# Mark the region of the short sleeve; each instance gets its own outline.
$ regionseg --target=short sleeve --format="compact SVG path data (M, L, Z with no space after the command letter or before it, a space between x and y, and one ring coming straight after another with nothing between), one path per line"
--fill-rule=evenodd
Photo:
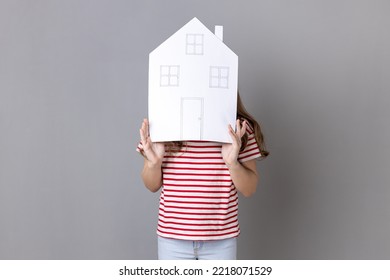
M261 153L258 145L255 138L254 132L252 128L248 126L246 132L248 136L248 139L247 144L244 150L239 153L238 157L238 161L243 162L247 161L261 157Z

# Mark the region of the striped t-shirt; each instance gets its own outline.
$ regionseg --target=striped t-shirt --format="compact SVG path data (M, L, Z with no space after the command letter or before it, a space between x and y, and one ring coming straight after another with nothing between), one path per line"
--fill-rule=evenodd
M214 240L237 237L240 231L238 220L238 194L230 176L229 171L223 160L221 153L222 143L199 141L185 141L180 152L172 153L166 152L162 164L163 185L161 190L157 234L163 237L187 240ZM255 140L253 132L248 128L248 142L245 149L239 155L239 161L243 162L260 157L260 150ZM137 151L141 151L143 145L139 144Z

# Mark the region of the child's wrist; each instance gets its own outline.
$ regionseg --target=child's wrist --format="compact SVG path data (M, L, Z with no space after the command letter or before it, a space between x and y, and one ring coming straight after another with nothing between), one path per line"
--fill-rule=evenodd
M240 165L239 161L235 160L237 161L235 161L231 163L226 163L226 166L230 169L228 170L233 170L239 168L241 164Z
M152 169L157 168L161 168L162 162L163 161L159 160L157 161L148 161L147 164L148 168Z

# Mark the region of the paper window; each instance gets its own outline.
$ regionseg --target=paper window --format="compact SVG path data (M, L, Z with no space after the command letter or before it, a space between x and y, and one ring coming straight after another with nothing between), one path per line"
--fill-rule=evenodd
M160 86L179 86L179 80L180 66L176 65L162 65L160 68Z
M203 55L204 47L204 35L202 34L187 34L186 39L186 54L189 55Z
M212 88L228 88L229 74L229 67L217 66L211 66L210 69L210 78L209 87Z

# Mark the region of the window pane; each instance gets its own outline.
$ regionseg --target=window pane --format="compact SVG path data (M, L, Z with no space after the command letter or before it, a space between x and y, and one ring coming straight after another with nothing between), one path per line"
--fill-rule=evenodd
M162 76L160 81L160 85L163 86L167 86L169 85L169 81L168 76Z
M161 66L161 75L168 75L169 73L169 66Z
M221 68L220 71L221 77L227 77L228 75L228 68Z
M228 88L228 80L225 78L221 78L220 81L220 87L223 88Z
M203 54L203 46L201 45L197 45L195 48L195 54Z
M203 44L203 35L196 35L196 44Z
M178 84L178 77L176 76L171 76L170 79L170 85L173 86L177 86Z
M195 42L195 36L192 34L187 34L187 44L194 44Z
M178 68L180 67L176 66L171 66L170 69L170 75L178 75Z
M219 72L217 67L211 67L211 76L214 77L218 77L219 76Z
M195 50L194 45L187 45L186 53L189 54L194 54Z
M218 87L219 86L218 83L218 78L211 78L210 81L210 87Z

